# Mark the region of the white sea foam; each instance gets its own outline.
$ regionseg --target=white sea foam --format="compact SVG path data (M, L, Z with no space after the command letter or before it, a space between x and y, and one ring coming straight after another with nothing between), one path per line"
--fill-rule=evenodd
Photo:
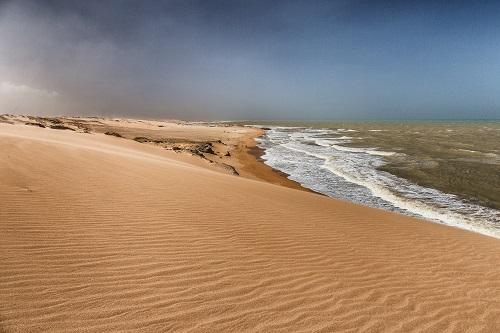
M357 132L357 130L352 129L348 129L340 128L336 130L339 132Z
M341 169L335 167L335 163L329 161L322 166L327 169L350 182L363 186L369 189L373 195L389 202L399 209L410 212L424 218L441 222L445 224L488 235L497 237L500 236L491 230L480 225L476 225L467 220L459 214L448 211L442 211L428 204L412 199L405 198L399 195L395 195L386 185L374 181L370 181L345 172Z
M268 165L289 174L290 178L309 188L324 194L372 206L395 211L500 238L500 211L465 202L453 195L413 184L408 181L377 169L385 163L383 157L394 155L395 152L380 151L375 148L364 148L343 146L352 138L337 136L343 129L293 129L282 127L270 129L265 137L259 139L259 146L265 149L264 159Z
M330 146L340 151L350 152L355 153L363 153L371 155L380 156L391 156L397 153L393 152L380 151L373 148L362 148L350 147L342 146L338 144L331 144Z
M371 155L380 156L391 156L396 154L395 152L391 152L375 150L367 150L366 153Z

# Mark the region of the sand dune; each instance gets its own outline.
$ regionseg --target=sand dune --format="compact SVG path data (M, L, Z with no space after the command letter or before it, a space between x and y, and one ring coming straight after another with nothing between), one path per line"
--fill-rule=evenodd
M100 134L90 134L0 123L0 332L102 332L106 331L149 332L173 331L178 332L333 332L500 332L500 241L481 235L259 181L217 172L190 158L152 146Z

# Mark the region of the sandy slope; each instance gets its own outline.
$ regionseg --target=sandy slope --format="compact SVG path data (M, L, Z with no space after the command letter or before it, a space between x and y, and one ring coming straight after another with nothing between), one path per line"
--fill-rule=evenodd
M327 198L318 195L212 171L180 160L178 155L153 147L100 134L87 134L0 123L0 331L12 332L195 331L269 332L273 331L463 332L500 332L500 241L476 234Z

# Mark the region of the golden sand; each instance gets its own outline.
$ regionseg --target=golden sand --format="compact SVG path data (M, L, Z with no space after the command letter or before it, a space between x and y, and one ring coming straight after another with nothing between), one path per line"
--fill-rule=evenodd
M0 332L165 332L360 332L500 332L500 241L481 235L249 178L263 178L250 172L251 158L239 159L256 130L236 127L215 127L170 123L163 125L118 121L125 136L156 132L160 136L224 141L224 147L236 153L230 157L212 156L233 165L243 176L228 175L215 163L184 153L179 153L154 145L97 133L83 133L0 122Z

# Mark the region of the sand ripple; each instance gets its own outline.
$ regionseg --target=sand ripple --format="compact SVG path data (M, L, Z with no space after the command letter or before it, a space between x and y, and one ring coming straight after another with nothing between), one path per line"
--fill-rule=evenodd
M313 194L217 173L161 158L161 153L131 142L128 153L110 154L114 138L73 133L52 134L51 140L60 140L64 145L42 140L43 129L23 129L25 138L2 135L10 124L0 126L0 332L100 332L107 331L148 332L172 331L179 332L333 332L500 332L500 242L495 239L394 214L334 200Z

